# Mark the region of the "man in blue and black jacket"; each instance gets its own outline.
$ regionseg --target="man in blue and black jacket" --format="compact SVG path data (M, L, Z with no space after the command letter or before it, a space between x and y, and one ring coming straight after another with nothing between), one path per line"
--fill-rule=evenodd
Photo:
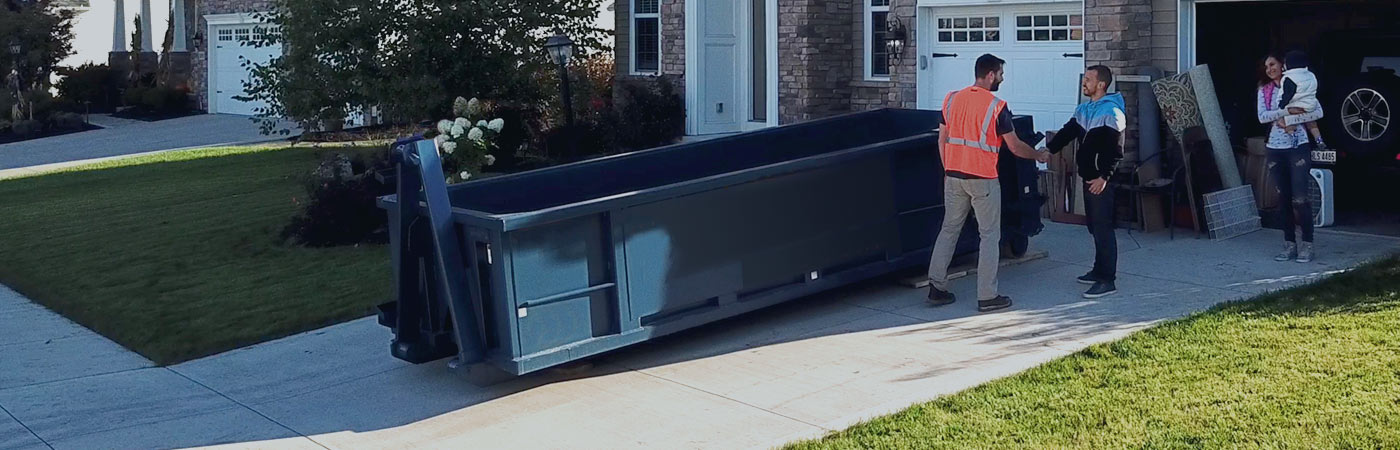
M1085 180L1084 195L1088 229L1093 237L1095 248L1095 263L1092 271L1078 278L1079 282L1093 286L1083 294L1085 298L1098 298L1116 293L1117 245L1114 220L1115 208L1113 191L1109 186L1109 180L1122 158L1122 134L1126 126L1125 102L1120 94L1108 94L1107 89L1112 83L1113 72L1105 66L1097 65L1087 69L1081 86L1084 94L1090 98L1089 102L1079 105L1071 119L1050 140L1047 146L1050 153L1057 153L1071 142L1079 142L1076 162L1080 176Z

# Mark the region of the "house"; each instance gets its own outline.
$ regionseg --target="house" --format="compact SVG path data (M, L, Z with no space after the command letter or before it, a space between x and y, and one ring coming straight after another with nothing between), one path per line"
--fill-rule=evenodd
M173 37L168 59L175 80L180 80L189 88L197 109L211 113L250 115L262 104L234 99L245 94L243 85L249 73L239 62L243 59L259 62L267 61L281 52L280 46L260 47L240 45L264 30L255 12L270 10L271 0L92 0L64 0L79 12L75 26L75 55L65 60L61 65L76 66L86 62L106 61L115 68L130 68L134 62L145 68L153 68L160 57L162 38L168 28L173 28ZM133 62L130 41L138 12L141 20L142 35L140 41L143 50ZM601 28L611 28L613 13L602 5L597 24Z
M881 107L936 108L945 93L971 84L974 60L985 52L1007 59L1007 78L998 95L1007 100L1015 113L1034 116L1037 128L1053 129L1064 123L1080 100L1078 81L1086 66L1104 63L1121 75L1145 75L1157 69L1170 74L1207 62L1229 73L1217 72L1217 85L1230 84L1231 98L1221 98L1226 107L1241 101L1233 86L1238 84L1252 103L1254 67L1269 46L1306 45L1325 27L1337 28L1360 22L1395 22L1396 1L1384 0L1303 1L1299 0L1079 0L618 0L615 6L617 76L644 79L669 74L682 86L687 107L686 134L697 135L736 132ZM1121 77L1115 88L1124 93L1129 106L1128 158L1136 148L1137 90L1144 87L1139 77ZM1246 21L1253 36L1234 36Z

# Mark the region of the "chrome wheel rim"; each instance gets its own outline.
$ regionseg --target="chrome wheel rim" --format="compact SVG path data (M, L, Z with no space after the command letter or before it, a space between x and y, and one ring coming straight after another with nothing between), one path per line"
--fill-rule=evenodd
M1370 142L1378 139L1385 134L1388 129L1392 113L1387 99L1374 89L1362 88L1354 91L1344 99L1341 110L1341 120L1343 127L1352 138L1362 142Z

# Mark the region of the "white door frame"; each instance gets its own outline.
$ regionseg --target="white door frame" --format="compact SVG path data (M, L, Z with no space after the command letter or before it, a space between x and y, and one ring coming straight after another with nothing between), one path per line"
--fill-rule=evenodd
M210 112L215 113L219 110L217 103L218 99L216 95L218 83L218 58L214 51L217 44L217 35L214 29L219 26L254 24L266 23L253 14L249 13L232 13L230 14L211 14L203 16L206 22L205 38L206 78L205 85L207 106Z
M741 68L738 75L741 94L739 98L741 115L739 131L749 131L778 125L778 9L777 0L736 0L739 4L741 23L739 40ZM699 25L698 17L700 0L685 0L685 71L684 75L686 114L686 135L697 135L700 127L700 115L696 113L699 102L699 84L702 78L699 73ZM766 122L754 122L747 119L752 111L752 49L751 27L752 19L752 6L753 1L765 1L766 58Z

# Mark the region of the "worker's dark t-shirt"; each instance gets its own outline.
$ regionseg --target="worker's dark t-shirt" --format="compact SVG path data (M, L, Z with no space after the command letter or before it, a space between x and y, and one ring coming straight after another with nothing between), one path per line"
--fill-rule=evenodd
M996 131L999 136L1016 131L1012 120L1013 115L1008 106L1003 108L996 120ZM986 179L988 178L945 169L945 174L949 177L963 179ZM939 117L939 126L947 124L941 114Z

